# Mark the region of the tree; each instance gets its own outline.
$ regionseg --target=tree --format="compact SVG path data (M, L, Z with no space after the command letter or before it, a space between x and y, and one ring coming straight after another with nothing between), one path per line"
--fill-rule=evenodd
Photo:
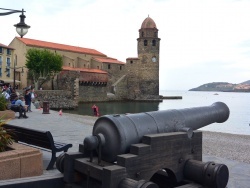
M32 48L27 51L26 58L26 66L29 70L29 74L30 74L34 82L36 90L41 87L44 83L54 78L55 75L62 70L63 61L62 60L62 56L58 54L52 52L46 49L43 50L39 49Z

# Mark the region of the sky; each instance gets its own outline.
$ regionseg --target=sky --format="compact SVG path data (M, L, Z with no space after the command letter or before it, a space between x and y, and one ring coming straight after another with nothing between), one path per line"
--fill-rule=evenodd
M94 49L119 60L125 62L127 57L138 57L137 52L137 40L142 22L149 16L154 20L158 29L158 35L161 39L160 44L160 90L188 90L209 82L220 82L239 83L250 80L250 25L249 21L250 15L250 0L69 0L17 0L5 1L1 0L0 8L14 9L19 10L24 9L26 17L25 23L31 26L28 32L24 37L33 39L46 41ZM0 16L0 43L7 45L12 41L17 34L13 25L19 23L19 13L15 13L7 16Z

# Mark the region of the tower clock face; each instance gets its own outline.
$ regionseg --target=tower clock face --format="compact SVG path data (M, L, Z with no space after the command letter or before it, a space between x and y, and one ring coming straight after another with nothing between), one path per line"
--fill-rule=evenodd
M157 59L154 55L152 58L152 62L156 62L157 60Z

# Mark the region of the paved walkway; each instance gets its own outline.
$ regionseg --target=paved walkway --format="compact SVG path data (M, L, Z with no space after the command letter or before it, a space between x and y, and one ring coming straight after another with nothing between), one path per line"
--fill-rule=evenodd
M78 145L83 142L85 137L91 135L92 131L93 121L94 123L97 117L88 117L70 114L62 114L61 117L57 111L50 110L50 114L43 114L43 110L35 109L34 105L31 112L27 113L28 119L14 119L7 122L10 124L15 125L41 130L47 130L51 132L54 138L54 140L73 144L73 147L69 149L69 152L73 152L78 151ZM229 169L230 175L228 186L228 188L250 188L250 164L224 159L212 156L203 156L203 161L213 161L217 163L221 163L227 165ZM45 169L47 165L50 160L51 154L47 152L43 152L44 165L44 169ZM55 169L48 171L44 170L44 171L44 175L61 173ZM15 114L18 116L18 113Z

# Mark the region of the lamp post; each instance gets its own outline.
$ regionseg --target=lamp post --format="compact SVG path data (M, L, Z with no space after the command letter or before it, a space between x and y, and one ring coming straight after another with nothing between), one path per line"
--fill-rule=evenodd
M14 73L13 71L13 87L15 90L16 84L16 70L18 69L22 69L21 73L23 73L24 72L23 67L26 67L24 66L20 67L16 67L17 61L17 56L15 53L15 56L14 67L10 67L8 68L13 69ZM7 72L7 69L6 70Z
M10 9L0 8L0 10L9 11L7 12L0 13L0 16L4 16L15 13L23 13L19 16L20 18L20 22L14 25L16 28L17 33L21 36L21 39L26 33L27 35L28 30L30 27L29 25L25 24L25 21L24 21L26 17L24 14L24 12L27 12L23 10L25 9L20 10L16 10Z

